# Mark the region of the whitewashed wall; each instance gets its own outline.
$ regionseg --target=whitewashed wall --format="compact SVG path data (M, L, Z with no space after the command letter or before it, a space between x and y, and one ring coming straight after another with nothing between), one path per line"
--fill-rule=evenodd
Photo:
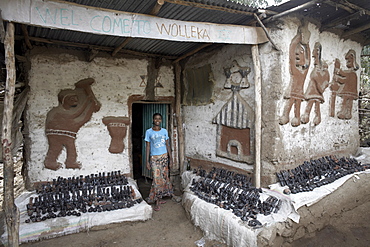
M212 123L212 119L216 116L223 106L230 98L233 95L231 89L225 89L224 85L226 81L226 77L224 73L224 68L232 67L232 63L235 59L241 67L249 67L253 70L248 76L248 80L250 84L249 88L240 90L240 94L254 110L254 74L250 46L246 45L228 45L220 50L211 54L206 55L204 54L193 56L186 65L186 68L200 67L210 63L214 81L213 102L209 104L200 106L182 106L185 126L185 155L192 158L221 163L246 170L251 170L253 166L240 162L236 162L231 160L216 156L216 143L217 125Z
M323 94L325 102L320 105L322 122L316 126L312 123L315 116L314 106L311 111L309 123L294 127L289 123L285 125L279 125L279 117L283 115L283 110L287 100L282 97L288 93L290 84L289 59L289 46L298 29L299 20L294 18L288 18L279 24L279 28L271 28L271 37L281 51L272 50L271 44L262 45L260 50L263 75L262 79L263 115L263 135L262 140L263 144L262 157L264 164L263 173L267 176L269 172L282 169L286 166L298 166L305 160L314 159L326 155L335 154L340 156L354 154L359 146L358 117L358 102L353 100L352 120L339 120L336 116L341 107L342 98L337 96L336 101L335 117L329 117L329 102L331 91L328 86ZM319 32L319 28L310 22L308 28L311 34L309 44L312 57L312 52L315 42L320 42L322 46L322 60L327 63L331 81L334 68L334 61L337 57L341 61L341 69L346 69L345 55L350 48L356 51L356 61L360 65L361 44L350 40L343 40L335 34L327 32ZM308 85L313 67L313 59L312 59L305 82L304 93ZM304 113L307 101L303 101L301 105L301 115ZM290 113L290 119L293 119L294 105ZM361 70L356 70L359 79Z
M129 127L124 142L125 148L122 154L113 154L108 151L111 139L106 126L101 121L106 116L128 116L129 111L127 101L130 95L145 95L145 87L139 87L141 80L140 75L147 75L148 60L108 58L97 57L90 63L80 59L74 54L70 54L65 50L45 50L33 53L30 58L31 68L29 75L29 82L31 90L29 95L27 117L29 124L29 136L31 140L30 153L30 160L28 161L29 175L31 182L50 180L58 176L69 177L69 176L86 175L99 172L120 170L125 173L130 173L130 158L128 137L130 131ZM88 77L94 78L96 83L92 85L92 90L102 105L100 111L93 113L92 117L78 132L76 142L77 160L83 164L81 170L67 169L63 168L56 171L45 169L43 164L48 147L48 143L45 133L45 123L46 115L51 108L58 105L57 94L63 89L74 89L74 83ZM174 85L172 67L160 67L159 75L161 84L165 87L156 89L156 96L174 96ZM57 160L64 164L66 154L64 150Z
M276 170L285 169L299 165L304 161L332 154L340 156L354 154L359 146L358 121L358 101L353 102L352 120L345 120L329 117L329 100L331 93L329 87L325 90L324 95L325 102L321 106L321 123L315 127L312 122L315 115L313 106L311 111L309 123L294 127L289 123L285 125L279 125L279 118L282 114L286 101L283 96L288 93L290 84L289 59L289 48L291 41L296 34L300 21L294 18L287 18L277 26L270 27L270 34L280 51L276 51L272 47L270 42L259 46L262 76L262 165L263 183L274 178ZM249 66L253 70L248 76L251 88L241 90L241 95L254 110L254 69L249 45L229 45L211 54L204 54L193 56L187 64L185 68L199 67L209 63L211 65L214 81L213 103L200 106L183 106L185 129L185 153L187 157L221 163L247 170L253 169L253 166L243 163L234 161L216 156L216 125L212 124L212 120L231 95L231 90L223 88L225 80L224 68L230 66L233 60L237 60L240 66ZM343 40L337 35L327 32L320 33L317 27L309 22L308 27L311 34L309 42L311 55L315 42L320 42L322 46L322 60L327 62L331 80L333 73L334 61L337 57L341 62L341 68L346 69L345 55L349 49L354 49L357 55L356 60L359 65L362 46L358 43L350 40ZM308 84L313 66L312 59L305 83L304 92ZM340 110L342 98L336 97L336 113ZM305 112L306 100L301 103L301 114ZM293 116L294 105L290 113L290 120ZM361 71L357 70L358 79Z

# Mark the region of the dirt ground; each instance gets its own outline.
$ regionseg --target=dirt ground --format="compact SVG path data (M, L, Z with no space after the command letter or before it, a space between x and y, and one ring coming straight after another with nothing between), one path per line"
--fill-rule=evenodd
M92 247L119 246L149 246L153 247L162 246L172 246L193 247L198 245L195 242L203 238L203 234L201 230L193 225L189 219L181 204L167 199L167 203L161 206L161 210L157 212L153 211L153 219L143 222L127 222L92 228L88 231L33 243L22 244L21 247L38 247L61 246L67 247L86 246ZM349 247L356 246L361 247L370 246L370 209L370 201L357 207L343 213L340 217L333 219L332 224L320 231L313 237L300 239L290 244L283 245L285 246L300 247L329 247L334 246ZM137 181L145 199L150 185L144 181ZM226 245L215 241L206 240L204 247L226 247Z
M146 246L150 247L163 246L175 246L190 247L197 246L194 242L202 239L203 235L202 231L193 225L187 217L186 213L181 204L175 202L166 197L166 203L162 205L160 211L153 211L153 218L144 222L125 222L117 224L112 224L104 226L95 227L86 232L79 233L41 241L32 243L22 244L21 247L48 247L52 246L75 247L88 247L133 246ZM137 181L144 199L149 195L150 181L141 180ZM225 247L226 245L213 241L207 241L204 247Z
M176 203L167 198L167 203L161 206L161 210L157 212L154 211L152 219L144 222L125 222L117 224L95 227L86 232L82 232L37 242L22 244L21 247L47 247L51 246L78 247L90 246L88 247L133 246L169 246L198 247L195 242L203 238L203 233L199 228L194 226L180 203ZM344 212L338 217L332 220L330 225L316 233L314 237L299 239L290 244L283 245L285 246L300 247L329 247L333 246L350 247L361 247L370 246L370 201L352 209ZM24 190L24 185L21 178L20 172L22 163L19 159L15 160L16 174L15 183L16 185L15 194L18 195ZM138 185L144 199L149 194L150 182L143 179L138 179ZM204 247L226 247L226 245L215 241L206 240ZM0 170L0 189L2 189L2 175ZM2 199L0 196L0 202L2 205ZM179 195L179 191L174 192Z
M329 247L333 246L350 247L366 247L370 246L370 202L368 202L350 210L345 212L339 217L333 218L332 223L320 231L316 233L315 237L307 238L303 238L296 241L292 243L292 247Z

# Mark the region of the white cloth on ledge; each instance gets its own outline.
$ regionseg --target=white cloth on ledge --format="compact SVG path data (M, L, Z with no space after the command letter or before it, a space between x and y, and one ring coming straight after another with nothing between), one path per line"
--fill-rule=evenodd
M32 241L36 241L79 232L82 230L86 230L94 226L116 223L127 221L144 221L150 219L152 216L152 207L143 200L140 204L135 204L134 207L102 212L95 212L81 213L80 217L74 216L58 217L39 222L24 223L28 218L26 206L29 202L29 198L38 196L35 191L32 192L25 192L15 199L15 203L19 209L20 213L19 242L23 243ZM132 178L128 178L128 185L131 185L135 191L136 198L140 198L141 196L136 183ZM7 241L7 231L6 224L3 224L4 232L1 238L2 243L6 245Z

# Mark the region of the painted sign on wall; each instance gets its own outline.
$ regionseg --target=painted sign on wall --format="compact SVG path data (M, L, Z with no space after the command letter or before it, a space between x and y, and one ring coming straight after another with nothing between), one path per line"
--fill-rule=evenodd
M179 41L198 42L232 43L249 44L257 44L267 42L267 37L261 28L244 26L180 21L161 18L140 14L109 10L105 10L74 4L69 4L51 1L31 0L19 0L15 1L8 0L0 2L0 7L3 11L3 19L5 20L52 28L63 29L100 34L118 36L148 38Z

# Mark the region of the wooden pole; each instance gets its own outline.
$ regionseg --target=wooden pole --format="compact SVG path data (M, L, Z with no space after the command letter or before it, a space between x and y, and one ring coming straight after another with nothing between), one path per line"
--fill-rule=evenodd
M342 34L342 37L345 38L352 36L354 34L361 32L370 28L370 24L369 23L364 25L349 31Z
M156 16L159 12L164 3L164 0L157 0L156 4L155 5L149 14L150 15ZM118 47L116 47L112 53L112 56L114 56L129 43L132 39L131 37L127 37Z
M63 41L46 39L42 38L34 37L29 37L29 40L37 42L40 42L50 44L68 46L73 47L77 47L87 49L93 49L101 51L111 52L115 49L114 48L102 46L92 45L79 43L71 42L67 42ZM130 55L144 57L157 57L164 58L169 60L173 60L177 58L176 56L165 56L161 54L155 54L145 53L128 50L124 50L120 51L122 52L126 55ZM22 39L25 37L21 36L15 36L16 39Z
M255 162L254 173L255 187L261 187L261 152L262 130L262 99L261 90L262 92L261 70L259 56L259 52L258 45L252 45L252 57L254 66L255 76L255 133Z
M200 8L212 10L215 10L225 12L244 15L250 16L253 15L253 12L250 12L232 9L227 7L217 6L207 4L197 3L193 1L175 0L165 0L165 2L181 5L186 6L188 6Z
M179 162L180 174L184 171L185 148L184 143L184 139L183 124L181 112L181 67L179 63L174 63L175 69L175 111L177 124L178 140L178 158Z
M19 212L17 207L14 203L14 169L11 148L11 139L13 112L15 85L16 74L14 50L14 23L8 23L4 42L6 69L7 74L6 81L6 86L4 102L4 109L2 127L2 150L3 154L4 194L4 204L3 206L5 214L8 236L8 246L19 246Z
M25 40L25 42L27 46L29 49L33 49L33 47L30 41L29 36L26 25L22 24L21 27Z
M209 43L206 43L206 44L201 45L197 47L197 48L178 58L174 61L172 62L176 64L177 63L183 59L184 59L190 56L207 47L213 44Z
M264 23L267 23L275 20L283 16L290 14L294 12L302 9L307 8L319 2L318 0L313 0L308 2L307 2L303 4L290 9L286 11L280 13L276 15L275 15L263 20Z
M150 15L157 16L160 10L165 2L164 0L157 0L156 4L155 5L149 14Z
M260 25L264 31L267 37L271 43L272 45L275 50L280 51L277 47L276 45L271 38L265 26L256 14L254 14L254 16L257 21Z
M1 10L0 13L0 42L3 43L4 43L5 37L5 33L4 22L1 15Z
M118 47L116 47L112 53L112 56L114 56L128 44L132 39L131 37L127 37Z

